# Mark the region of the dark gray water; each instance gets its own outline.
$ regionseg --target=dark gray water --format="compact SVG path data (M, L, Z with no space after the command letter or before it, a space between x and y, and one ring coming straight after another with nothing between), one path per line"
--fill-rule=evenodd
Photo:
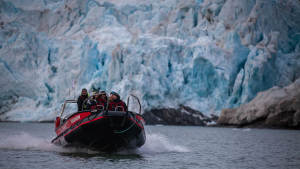
M55 136L53 129L53 124L25 123L0 123L0 169L19 169L34 168L38 169L53 168L58 169L97 168L114 169L119 168L138 169L142 168L165 169L187 169L192 168L215 169L254 169L258 168L269 169L273 168L280 169L300 169L300 132L295 130L243 129L221 128L165 126L146 126L147 130L147 140L145 145L141 148L135 151L121 152L111 154L107 154L84 149L68 149L55 146L50 143L51 139Z

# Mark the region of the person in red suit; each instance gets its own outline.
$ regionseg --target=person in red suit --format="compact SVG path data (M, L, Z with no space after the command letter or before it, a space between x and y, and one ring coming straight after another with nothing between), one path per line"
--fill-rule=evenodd
M107 95L105 91L100 91L99 96L97 98L97 109L100 110L105 110L107 106Z
M127 107L125 103L120 99L120 95L117 93L113 91L110 94L108 106L108 110L111 111L127 111Z

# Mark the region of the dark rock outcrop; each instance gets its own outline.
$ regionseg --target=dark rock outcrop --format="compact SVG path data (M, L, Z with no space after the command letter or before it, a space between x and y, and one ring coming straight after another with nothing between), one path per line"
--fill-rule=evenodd
M264 92L259 93L252 101L237 108L231 109L223 109L218 120L218 125L234 125L244 127L244 126L251 127L256 127L279 128L289 128L300 129L300 78L292 84L284 88L274 87Z
M143 115L144 118L147 124L153 124L174 125L188 125L201 126L205 126L209 123L214 121L212 119L216 120L215 115L211 118L206 116L202 113L191 108L187 106L180 105L178 109L171 108L167 108L153 109L146 111Z

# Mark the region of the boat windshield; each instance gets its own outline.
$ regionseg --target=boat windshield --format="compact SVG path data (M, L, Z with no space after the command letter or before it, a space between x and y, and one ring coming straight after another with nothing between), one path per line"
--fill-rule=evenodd
M128 111L139 113L141 113L140 110L141 112L141 107L139 99L135 96L134 95L130 95L130 97L128 97L127 101Z
M63 118L69 117L71 115L77 112L77 103L75 102L67 101L63 104L65 104L65 106L62 111L64 111L60 113L62 113L61 116Z

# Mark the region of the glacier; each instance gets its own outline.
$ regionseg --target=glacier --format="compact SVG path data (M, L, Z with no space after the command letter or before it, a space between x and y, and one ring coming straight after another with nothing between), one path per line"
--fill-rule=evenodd
M300 77L300 1L292 0L283 1L279 0L159 0L148 1L144 0L62 0L0 0L0 119L15 121L37 121L52 120L56 115L63 101L67 98L76 98L83 87L90 89L99 88L108 92L117 91L125 101L128 94L133 93L141 98L143 109L148 110L155 108L175 108L179 105L185 105L206 114L219 113L221 109L236 107L253 99L257 93L277 86L282 87L290 84Z

